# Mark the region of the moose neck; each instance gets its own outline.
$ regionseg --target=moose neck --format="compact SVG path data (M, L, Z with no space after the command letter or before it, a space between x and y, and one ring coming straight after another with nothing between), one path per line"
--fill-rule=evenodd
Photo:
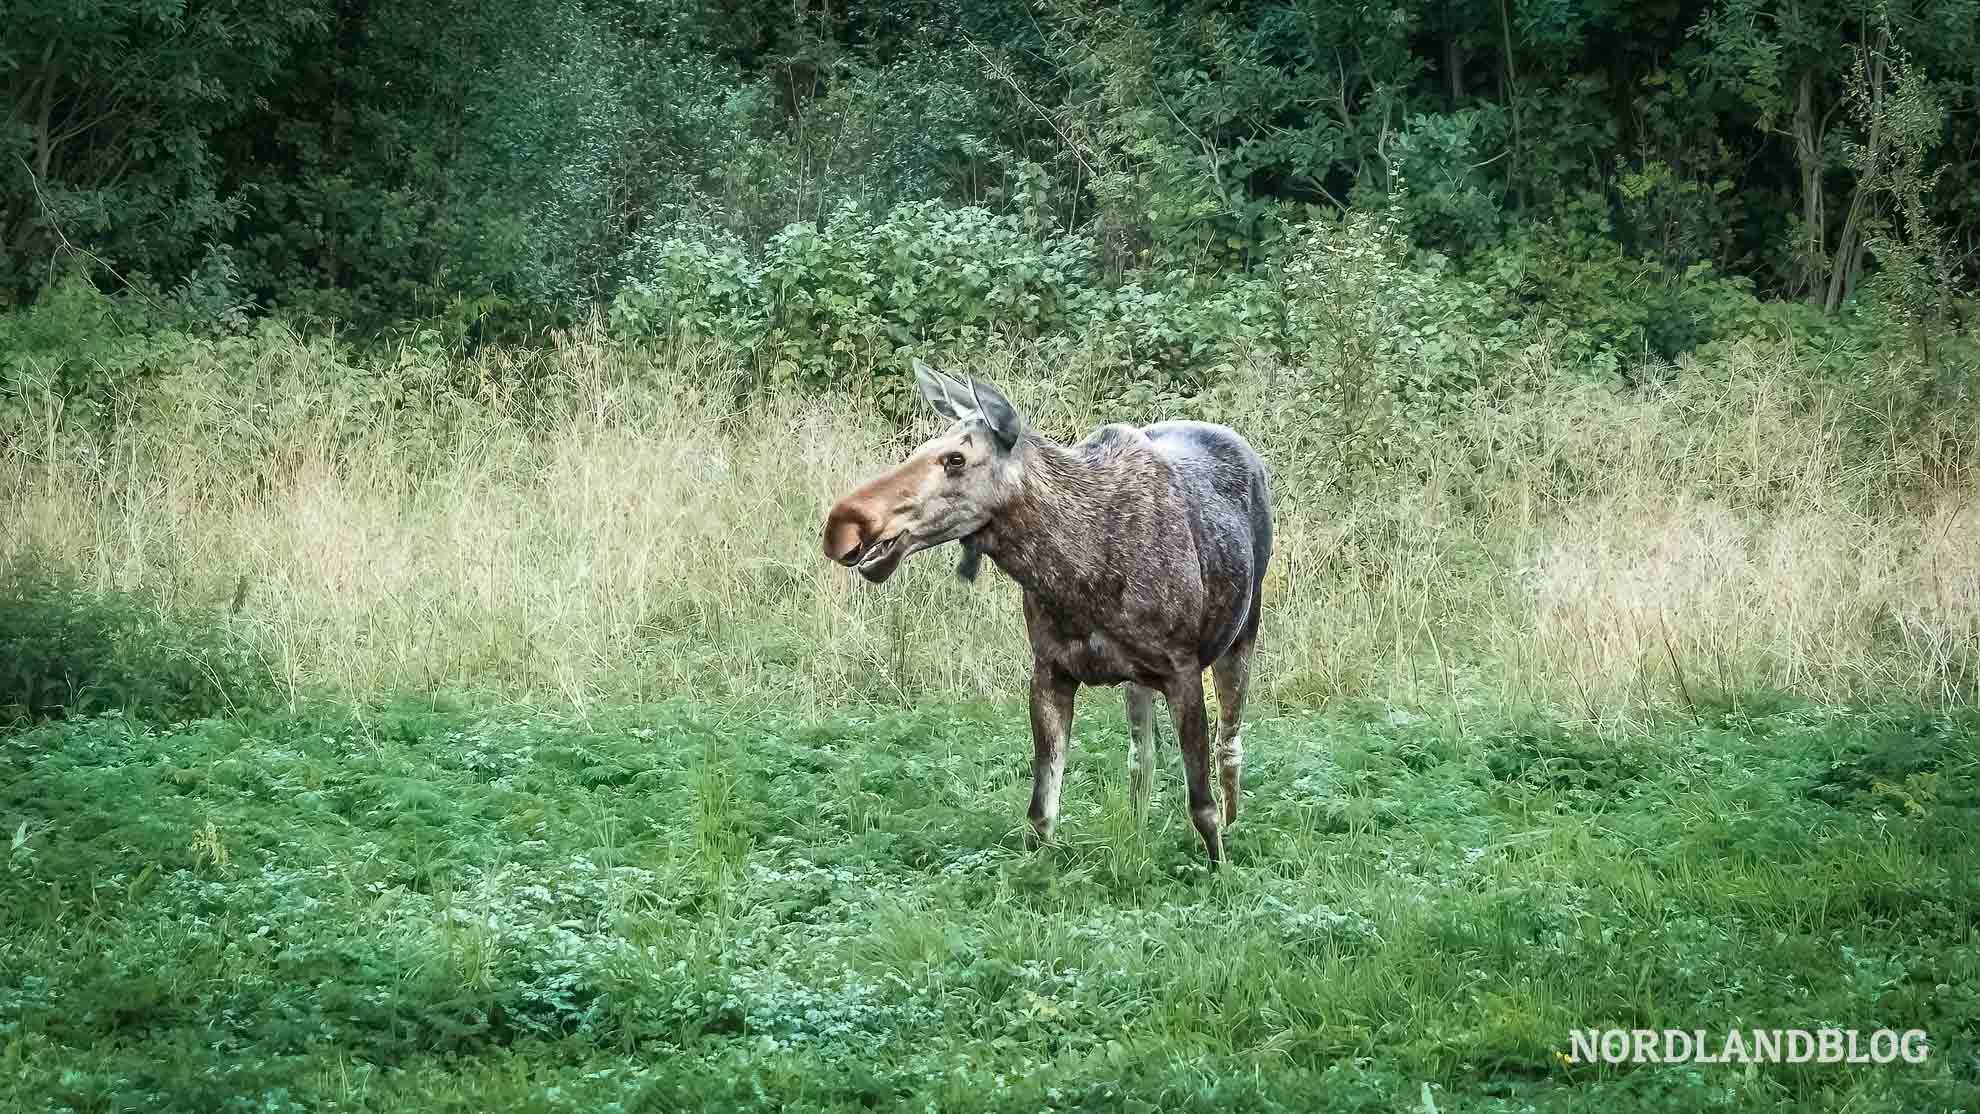
M1079 592L1096 571L1093 547L1094 531L1101 519L1100 504L1106 486L1100 470L1080 454L1035 434L1027 433L1019 447L1021 471L1018 489L985 530L980 549L1029 592L1049 599Z

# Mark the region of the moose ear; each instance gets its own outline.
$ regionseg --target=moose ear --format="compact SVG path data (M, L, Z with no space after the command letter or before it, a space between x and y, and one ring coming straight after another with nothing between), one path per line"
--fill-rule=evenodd
M967 387L916 358L912 364L918 388L921 394L938 415L951 420L959 420L975 412Z
M1014 447L1022 431L1023 425L1021 417L1015 408L996 387L986 381L972 378L970 384L975 407L984 419L1003 448L1007 451Z

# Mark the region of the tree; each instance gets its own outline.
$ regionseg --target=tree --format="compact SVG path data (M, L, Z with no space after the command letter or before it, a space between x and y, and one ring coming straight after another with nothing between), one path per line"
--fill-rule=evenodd
M70 240L125 268L168 274L186 269L241 211L242 199L221 189L224 168L209 144L214 133L251 111L257 97L281 77L295 45L324 24L322 2L270 5L238 0L86 0L57 4L10 0L0 17L0 208L0 298L24 296L45 279L51 255Z

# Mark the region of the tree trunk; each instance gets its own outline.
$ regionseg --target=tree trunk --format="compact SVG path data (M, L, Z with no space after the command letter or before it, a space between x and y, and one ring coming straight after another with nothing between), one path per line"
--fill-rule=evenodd
M1508 208L1517 210L1523 207L1520 187L1521 147L1520 97L1517 79L1514 51L1510 30L1510 0L1501 0L1500 6L1502 38L1505 60L1504 80L1512 132L1509 161L1506 175Z
M1854 189L1849 210L1833 256L1824 308L1825 313L1834 315L1842 301L1853 291L1856 267L1860 264L1862 246L1859 242L1862 222L1877 187L1883 155L1881 149L1883 141L1882 112L1884 100L1884 66L1880 55L1872 53L1866 59L1870 102L1869 106L1870 124L1861 168Z
M1867 182L1859 180L1831 263L1828 285L1823 307L1825 313L1833 315L1853 288L1852 272L1856 262L1859 246L1857 241L1870 190Z
M1800 80L1793 135L1801 179L1803 226L1799 282L1801 291L1814 303L1822 278L1822 269L1826 259L1825 199L1823 191L1821 156L1822 137L1814 109L1814 74L1811 68L1803 72Z
M1447 110L1454 111L1461 105L1464 93L1463 56L1458 33L1453 31L1446 34L1444 46L1445 68L1448 85L1448 97Z

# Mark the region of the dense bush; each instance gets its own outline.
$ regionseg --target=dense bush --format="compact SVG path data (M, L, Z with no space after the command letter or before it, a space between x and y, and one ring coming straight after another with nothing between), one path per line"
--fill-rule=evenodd
M715 247L696 241L670 240L656 253L654 273L634 281L614 302L610 318L621 337L712 338L752 350L768 381L819 387L883 364L896 366L895 353L909 347L966 348L994 338L1039 337L1072 327L1093 296L1091 244L1079 236L1041 234L1016 215L919 201L897 208L870 224L851 205L841 206L828 222L791 224L772 238L758 260L736 246Z
M1573 308L1557 293L1535 310L1518 302L1518 290L1497 290L1462 277L1444 258L1414 252L1404 232L1408 200L1400 195L1384 208L1305 222L1282 237L1253 269L1222 272L1131 270L1117 283L1106 282L1092 241L977 207L951 208L925 202L901 207L868 224L847 208L826 225L794 224L773 238L758 260L740 245L674 240L658 256L654 274L618 295L610 315L617 336L627 340L711 339L748 352L766 381L815 387L851 381L905 406L902 352L913 350L969 358L987 348L1034 341L1047 362L1081 369L1100 391L1148 402L1201 393L1244 363L1285 367L1285 385L1311 409L1313 436L1346 446L1363 443L1401 449L1395 434L1426 434L1434 419L1488 379L1511 343ZM1573 366L1616 367L1580 359L1635 334L1591 337L1583 321Z
M1945 299L1916 296L1973 271L1980 177L1971 106L1980 87L1980 24L1967 3L1905 2L1819 11L1770 0L1706 0L1664 12L1568 1L1522 17L1484 0L1371 9L1335 0L1241 3L735 4L501 0L466 13L428 4L298 4L272 14L241 4L88 0L26 7L0 31L0 306L31 302L57 261L105 285L174 288L192 275L218 300L312 316L369 334L418 317L456 339L533 340L639 283L664 285L690 243L743 251L772 277L769 365L809 377L826 365L800 330L823 329L828 353L993 326L1046 335L1077 306L1040 267L1121 297L1085 315L1129 365L1173 366L1207 331L1175 317L1285 255L1281 241L1312 214L1381 206L1408 180L1407 235L1483 280L1510 272L1517 302L1559 318L1594 351L1668 358L1708 338L1711 303L1745 283L1762 299L1809 298L1832 316L1882 272L1901 276L1898 304L1943 317ZM988 273L949 269L919 301L921 276L874 254L969 236Z
M1337 229L1307 234L1284 269L1285 359L1306 373L1290 377L1285 386L1310 415L1304 435L1317 446L1323 444L1340 467L1405 455L1437 433L1438 422L1507 363L1502 358L1518 331L1481 288L1434 267L1411 263L1400 229L1401 206L1380 214L1352 213Z
M25 552L0 563L0 722L64 718L114 711L174 722L231 709L262 690L266 676L213 616L165 611L150 594L90 588L74 569L41 555Z

